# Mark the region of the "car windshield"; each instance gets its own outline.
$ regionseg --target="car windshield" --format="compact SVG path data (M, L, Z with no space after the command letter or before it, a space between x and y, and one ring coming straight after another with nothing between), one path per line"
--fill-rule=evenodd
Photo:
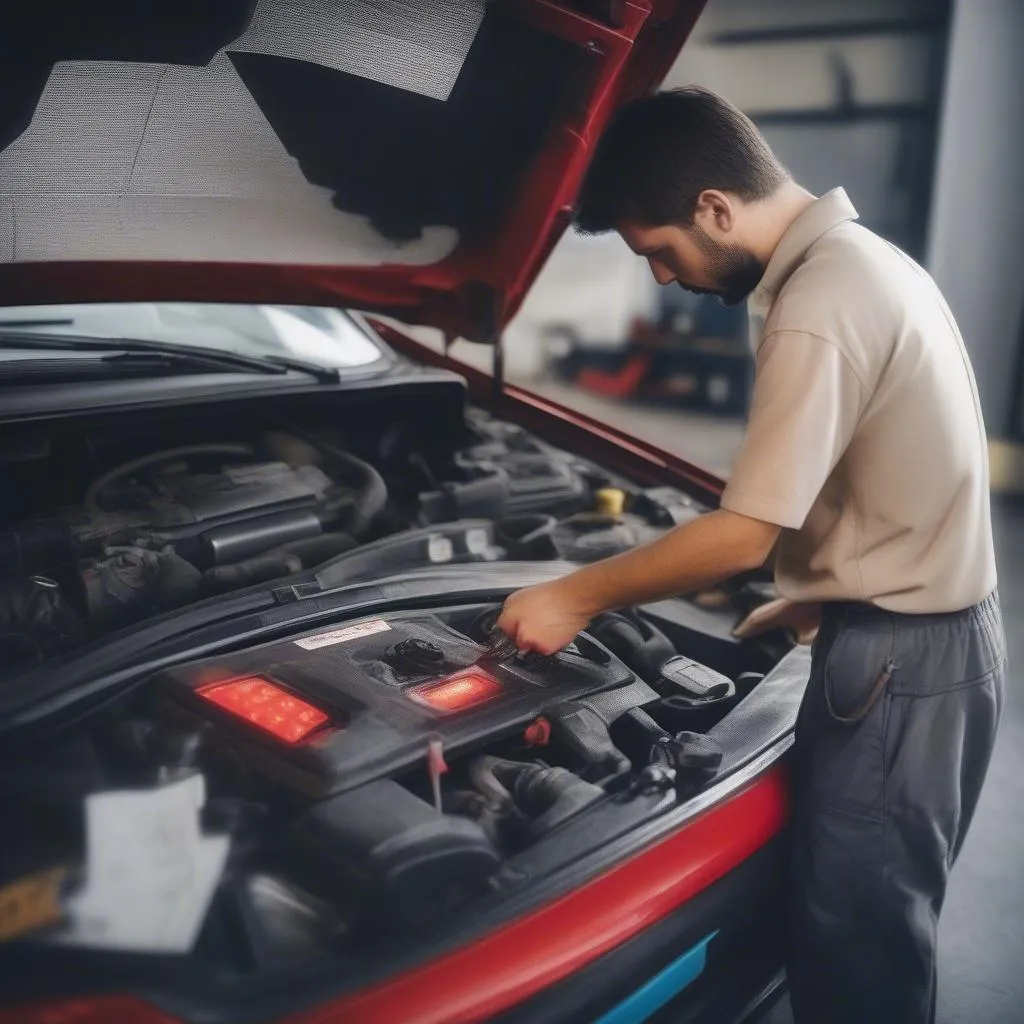
M151 341L188 347L214 348L249 356L290 356L340 371L366 368L384 359L384 351L354 319L339 310L322 307L183 303L102 303L94 304L7 307L0 311L0 330L35 331L46 334Z

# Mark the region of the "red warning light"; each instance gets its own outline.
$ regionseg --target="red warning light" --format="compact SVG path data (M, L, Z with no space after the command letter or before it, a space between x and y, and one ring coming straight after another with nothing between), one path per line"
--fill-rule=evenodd
M449 712L461 710L487 701L502 693L502 687L497 679L478 671L471 671L449 677L441 681L420 686L406 692L410 697L438 711Z
M326 713L266 679L258 677L249 677L208 684L195 691L205 699L286 743L297 744L329 720Z

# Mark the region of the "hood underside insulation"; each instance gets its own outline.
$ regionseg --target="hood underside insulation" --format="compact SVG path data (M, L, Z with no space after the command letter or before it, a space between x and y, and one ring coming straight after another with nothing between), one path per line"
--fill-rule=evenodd
M370 161L361 173L380 176L368 113L389 130L388 109L425 109L441 120L485 16L483 0L458 0L443 4L346 0L261 0L253 6L232 2L201 18L188 6L178 15L165 1L147 18L116 16L108 4L83 4L92 15L78 37L55 41L0 106L0 261L147 259L344 264L354 266L435 264L453 251L460 233L452 223L420 221L399 234L381 230L359 195L359 178L316 151L361 154ZM407 166L423 159L412 135L409 146L386 154ZM9 38L17 68L24 66L26 47ZM406 188L417 189L406 171Z

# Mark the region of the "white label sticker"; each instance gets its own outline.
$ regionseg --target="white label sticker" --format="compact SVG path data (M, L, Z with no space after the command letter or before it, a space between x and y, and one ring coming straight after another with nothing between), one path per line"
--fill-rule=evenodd
M372 620L363 623L297 640L295 644L306 650L313 650L323 647L347 642L362 637L389 630L391 628L384 620Z

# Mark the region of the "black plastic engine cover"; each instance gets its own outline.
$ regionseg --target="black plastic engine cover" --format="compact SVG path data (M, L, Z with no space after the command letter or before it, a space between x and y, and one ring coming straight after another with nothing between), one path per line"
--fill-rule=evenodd
M332 483L318 467L306 466L295 469L281 462L240 463L226 466L215 472L169 471L155 474L150 486L132 491L132 497L114 495L106 499L112 511L66 510L65 515L75 536L83 542L101 539L124 529L141 528L159 530L170 535L187 534L225 522L232 522L270 513L317 506Z
M440 739L446 756L524 726L551 704L639 683L633 672L595 641L583 633L569 650L551 658L515 657L500 663L477 664L486 654L485 646L470 637L489 605L418 613L400 613L347 624L309 635L264 645L236 655L193 663L161 674L159 691L180 708L213 724L217 734L216 745L233 747L246 767L300 793L316 797L346 791L425 761L431 736ZM285 741L208 699L211 689L230 680L263 680L323 712L328 720L300 742ZM420 694L421 689L459 676L467 670L483 679L484 700L455 710L439 710Z

